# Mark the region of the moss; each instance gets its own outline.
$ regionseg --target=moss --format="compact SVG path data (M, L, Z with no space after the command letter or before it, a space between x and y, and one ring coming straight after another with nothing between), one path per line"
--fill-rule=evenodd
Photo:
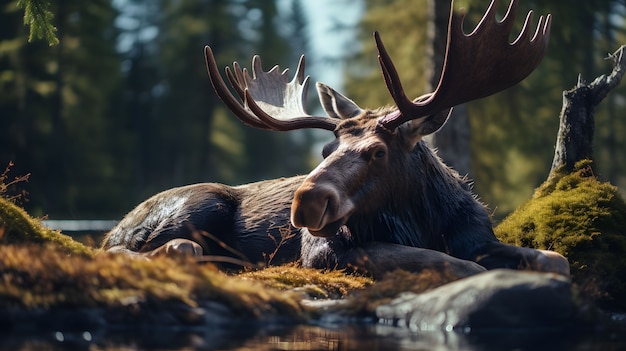
M608 306L626 309L626 204L617 191L616 187L607 182L600 182L593 172L591 161L585 160L577 163L572 173L566 173L557 170L536 190L531 200L520 207L506 218L495 228L496 234L503 242L523 246L557 251L567 257L570 262L573 281L579 286L584 294Z
M72 238L57 231L46 228L40 221L31 217L22 209L7 199L0 197L0 244L17 244L26 243L51 244L60 248L67 253L76 254L86 256L93 256L95 251L91 248L73 240Z
M164 309L182 304L191 307L198 307L202 301L218 302L226 306L238 316L260 317L270 315L301 317L302 311L298 303L299 295L266 288L257 282L233 278L217 270L214 266L198 264L189 258L157 257L148 261L127 256L102 253L92 257L73 255L68 256L64 251L54 247L37 245L1 245L0 250L0 264L3 278L0 282L0 306L22 308L27 310L40 309L87 307L122 308L131 309L135 306L146 305Z
M373 280L367 277L356 275L348 275L343 272L338 270L328 271L301 267L295 264L288 264L288 265L269 267L262 270L247 272L237 276L244 279L251 279L261 282L266 286L274 289L285 290L296 290L304 292L312 297L319 298L343 298L353 291L362 289L369 285L373 284Z

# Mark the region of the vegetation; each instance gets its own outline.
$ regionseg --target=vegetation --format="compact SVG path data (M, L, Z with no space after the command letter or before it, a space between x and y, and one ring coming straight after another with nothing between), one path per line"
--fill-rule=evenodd
M48 2L40 0L17 0L17 6L24 9L24 23L30 27L29 42L33 40L33 38L42 39L47 41L49 45L55 45L59 43L59 41L55 34L57 30L52 24L53 15L50 9L50 5Z
M31 218L23 209L5 199L0 197L0 245L33 243L48 246L59 247L63 252L90 257L94 254L93 250L72 239L72 238L57 231L46 228L39 220Z
M305 172L311 168L310 137L308 133L269 133L246 127L229 114L213 93L206 72L202 50L205 44L213 46L221 67L237 60L247 67L253 54L262 54L267 69L276 64L293 67L305 46L306 19L300 11L279 12L275 1L173 0L89 1L68 0L58 1L26 0L14 1L0 7L0 138L0 165L14 161L16 172L34 174L26 188L32 196L25 207L32 215L56 218L118 218L146 197L166 188L203 181L216 181L232 184ZM59 44L51 47L41 40L28 41L29 33L24 24L24 14L33 20L31 30L54 24ZM298 52L292 52L290 45L298 45Z
M351 292L362 289L369 286L373 283L372 279L364 276L359 276L349 275L339 270L322 270L306 268L301 267L296 264L290 264L279 266L272 266L261 270L245 272L237 276L242 279L259 281L269 288L281 290L291 290L296 289L301 292L312 298L335 299L347 297Z
M532 198L507 217L496 228L496 234L502 241L516 245L556 251L569 258L573 281L577 283L586 296L596 299L608 306L626 308L626 204L614 185L600 181L595 175L591 166L591 161L579 161L573 173L554 172L535 192Z
M0 176L0 246L15 244L38 244L42 246L50 246L57 250L61 250L67 253L87 257L93 256L94 252L91 248L85 246L73 240L72 238L57 231L44 227L40 221L29 216L24 209L18 206L16 202L22 200L25 194L19 190L15 195L16 190L12 188L18 187L28 180L29 175L22 176L18 176L11 180L9 175L12 164L9 164L5 170Z
M5 307L17 307L29 310L37 308L86 308L103 307L124 310L128 313L134 309L144 309L147 317L160 312L172 310L182 305L192 308L200 306L205 300L224 304L234 316L260 318L278 316L297 319L303 317L297 294L281 292L264 288L258 283L232 278L218 271L211 265L200 265L190 260L161 257L150 260L134 259L124 255L99 254L92 258L67 255L64 250L36 245L1 245L0 250L4 278L0 288L1 304ZM190 322L182 319L182 323Z

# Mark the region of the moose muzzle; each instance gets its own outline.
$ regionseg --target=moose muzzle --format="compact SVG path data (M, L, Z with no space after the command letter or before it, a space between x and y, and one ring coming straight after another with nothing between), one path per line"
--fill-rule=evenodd
M335 235L339 229L347 220L354 209L354 205L351 200L332 184L327 182L315 182L315 177L308 177L295 193L291 209L291 222L296 227L306 227L312 235L324 237L329 237Z

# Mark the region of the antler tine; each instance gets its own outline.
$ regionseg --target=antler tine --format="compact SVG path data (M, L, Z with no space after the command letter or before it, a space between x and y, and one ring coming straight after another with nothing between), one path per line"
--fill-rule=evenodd
M212 85L217 95L230 110L245 124L255 128L264 129L270 129L269 127L264 125L261 121L248 111L244 107L230 92L228 88L219 73L215 58L210 47L206 45L205 50L205 56L208 74ZM237 81L228 67L227 66L226 73L233 87L237 90L237 87L241 87L241 83L233 84L233 80ZM243 101L243 89L241 95Z
M245 81L243 77L242 69L236 60L233 64L233 71L227 66L225 70L229 82L241 100L244 101L245 97L244 91L245 87Z
M333 131L339 120L333 118L309 115L305 109L306 96L308 89L309 77L304 77L304 56L301 57L295 76L292 80L288 81L289 68L280 73L277 65L267 72L263 71L260 56L254 56L252 62L252 78L245 68L241 68L237 62L233 63L233 70L226 66L226 75L233 89L240 98L240 102L233 96L220 75L211 48L207 46L205 52L208 73L212 84L218 96L224 103L243 123L255 128L283 131L306 128L318 128Z
M374 36L378 53L379 62L385 82L390 93L397 106L399 111L407 111L412 105L412 103L406 96L396 69L389 55L384 46L379 33L375 30Z
M540 17L534 35L530 37L532 14L531 10L526 17L523 28L514 42L510 44L509 39L518 6L518 0L511 0L508 10L502 21L498 22L495 16L497 0L493 0L480 22L470 34L465 34L463 30L464 12L455 13L452 6L449 23L446 53L441 77L437 87L432 95L426 99L411 101L405 96L398 75L378 35L374 34L384 77L398 110L387 115L380 119L380 125L391 130L408 121L426 116L462 103L490 95L512 86L528 76L538 65L544 56L548 41L551 19L550 15Z

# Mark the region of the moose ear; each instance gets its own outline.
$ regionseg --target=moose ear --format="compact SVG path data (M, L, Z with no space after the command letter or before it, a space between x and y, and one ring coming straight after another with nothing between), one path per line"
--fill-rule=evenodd
M317 82L316 85L320 102L323 108L329 117L345 119L353 117L363 112L363 110L358 105L348 98L336 91L332 88L325 84Z
M452 112L452 108L449 108L428 116L420 123L417 129L418 133L422 136L429 135L438 131L447 121Z
M452 111L452 107L427 116L423 118L413 119L407 123L408 129L414 142L415 143L425 136L432 134L436 132L445 124L449 117Z

